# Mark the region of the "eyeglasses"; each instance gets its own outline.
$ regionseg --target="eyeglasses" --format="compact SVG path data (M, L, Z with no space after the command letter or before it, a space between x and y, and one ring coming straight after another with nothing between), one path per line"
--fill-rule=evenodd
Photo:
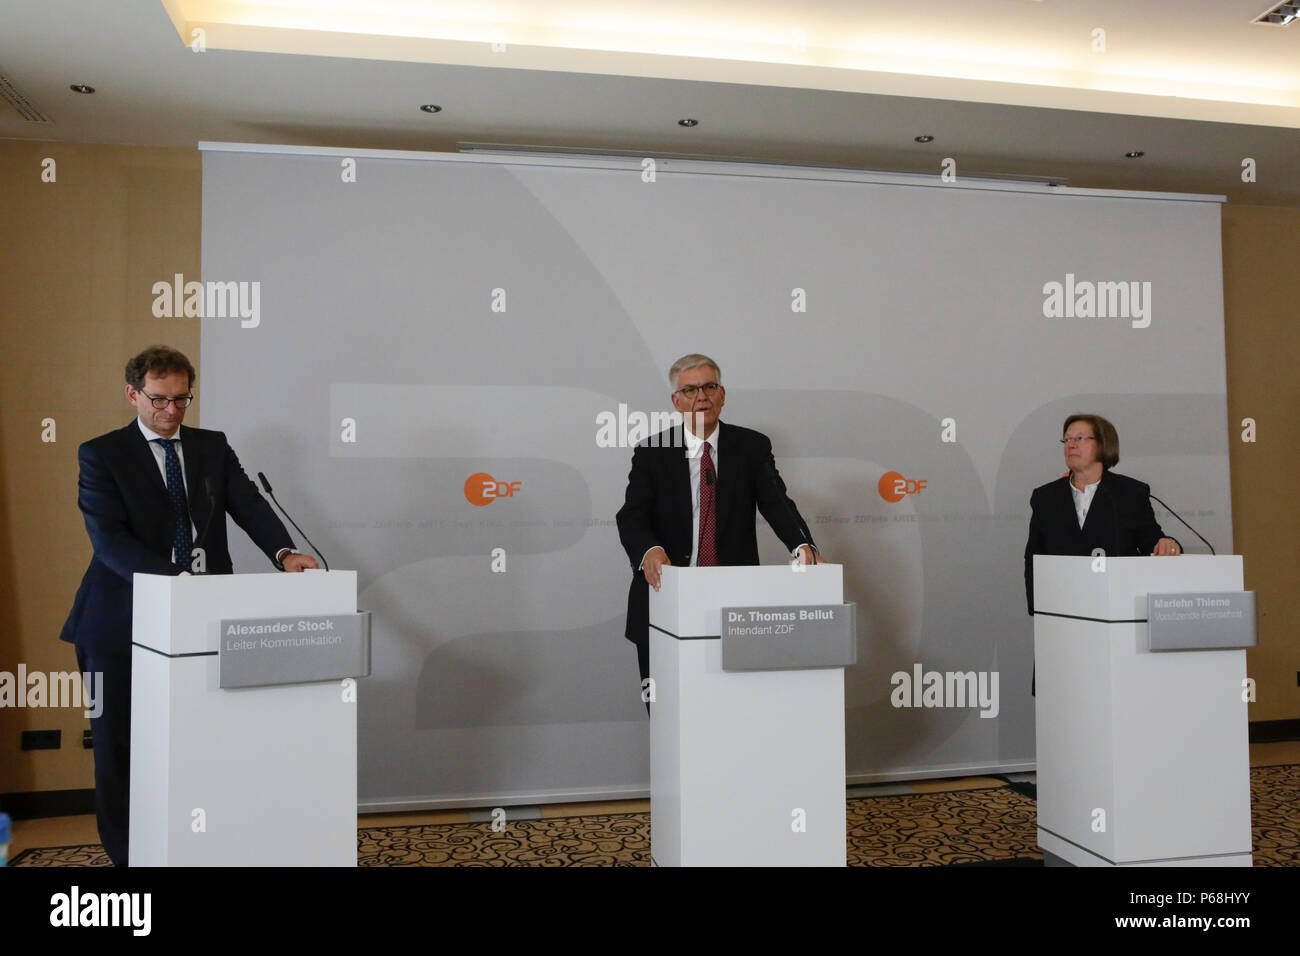
M160 396L154 396L150 395L141 388L139 392L149 398L154 408L160 410L164 409L170 404L174 404L177 409L185 409L191 404L195 397L191 394L170 399Z
M1079 444L1085 441L1096 440L1094 436L1066 436L1059 440L1061 444L1067 445L1072 444Z
M693 399L698 392L702 390L710 397L717 393L722 386L716 382L711 382L700 385L689 385L681 387L677 390L676 394L681 394L684 398Z

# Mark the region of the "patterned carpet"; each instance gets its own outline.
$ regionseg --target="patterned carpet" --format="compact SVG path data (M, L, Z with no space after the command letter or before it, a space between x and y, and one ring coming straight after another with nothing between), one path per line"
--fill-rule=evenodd
M1042 858L1036 846L1036 809L1034 800L1015 785L988 788L901 795L852 797L848 802L848 860L850 866L891 867L1031 863ZM649 813L630 813L513 821L504 832L494 832L490 823L365 827L358 830L358 865L376 867L433 866L648 866L650 862ZM1255 866L1300 866L1300 765L1253 768L1250 775ZM99 845L29 849L12 858L10 866L97 866L109 864Z

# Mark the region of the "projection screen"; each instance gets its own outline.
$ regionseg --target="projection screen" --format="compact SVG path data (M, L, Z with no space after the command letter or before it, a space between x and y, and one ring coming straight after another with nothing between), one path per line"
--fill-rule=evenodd
M1064 473L1059 436L1067 412L1096 411L1117 424L1122 472L1144 480L1223 552L1232 550L1218 197L1106 192L934 177L658 160L468 155L204 144L202 282L244 296L202 317L202 425L226 431L250 474L264 470L282 502L335 567L358 570L361 606L374 612L373 676L359 682L360 800L365 809L504 804L640 796L648 792L648 736L633 647L622 638L629 567L615 529L632 453L652 414L671 410L666 369L680 354L703 351L719 362L728 397L722 419L767 433L788 488L827 558L845 565L846 599L858 603L858 665L845 673L849 782L1033 769L1032 630L1021 577L1031 489ZM977 674L996 695L962 706L911 706L900 675ZM241 571L267 571L265 558L233 527L232 554ZM1159 506L1156 517L1190 551L1205 549ZM763 562L786 560L781 542L760 526Z

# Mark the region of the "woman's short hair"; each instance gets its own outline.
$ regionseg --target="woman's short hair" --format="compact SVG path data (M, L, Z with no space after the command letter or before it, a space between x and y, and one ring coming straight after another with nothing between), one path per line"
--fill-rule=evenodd
M1097 442L1097 457L1105 469L1114 468L1119 463L1119 441L1116 429L1107 419L1098 414L1073 414L1066 418L1062 428L1063 435L1072 423L1079 421L1087 423L1093 429L1093 436Z

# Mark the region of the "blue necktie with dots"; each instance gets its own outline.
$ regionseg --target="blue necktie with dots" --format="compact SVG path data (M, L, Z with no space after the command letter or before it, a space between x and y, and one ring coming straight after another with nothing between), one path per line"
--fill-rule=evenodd
M188 570L191 555L192 535L185 488L180 461L174 446L180 439L154 439L164 448L166 482L173 518L173 563L179 570Z

